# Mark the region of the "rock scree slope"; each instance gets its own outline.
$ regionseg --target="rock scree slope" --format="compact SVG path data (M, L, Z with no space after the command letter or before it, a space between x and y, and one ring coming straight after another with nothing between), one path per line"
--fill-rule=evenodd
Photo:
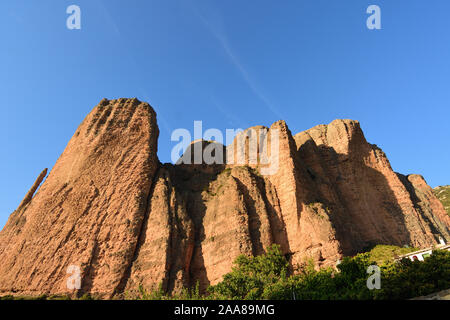
M312 258L317 266L334 266L343 256L357 253L377 244L422 247L438 244L439 235L450 242L450 217L423 178L418 175L405 176L394 172L383 150L367 142L358 122L351 120L338 120L292 135L284 121L277 121L269 128L258 126L247 130L277 134L276 152L270 151L269 162L277 160L278 168L271 174L265 174L263 162L253 159L249 149L244 149L244 162L232 164L229 160L241 152L237 146L243 141L248 145L248 139L236 140L229 146L223 147L225 164L161 164L157 157L158 128L155 113L151 106L135 99L102 100L83 121L46 179L47 168L43 171L0 233L0 294L30 295L47 294L90 294L105 298L122 297L126 294L133 295L140 286L148 289L160 286L169 292L178 292L183 288L199 283L201 291L220 281L239 254L260 255L273 243L280 245L294 273L300 263ZM80 269L81 287L74 291L67 287L69 265ZM199 145L201 151L212 142L196 141ZM272 138L268 138L268 149L276 144ZM264 143L259 138L258 147Z

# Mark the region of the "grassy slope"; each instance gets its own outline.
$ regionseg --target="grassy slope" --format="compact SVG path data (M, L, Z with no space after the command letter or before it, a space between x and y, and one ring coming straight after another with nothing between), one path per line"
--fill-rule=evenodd
M447 186L441 186L434 188L433 192L434 192L437 197L443 204L448 214L450 215L450 187L449 185Z

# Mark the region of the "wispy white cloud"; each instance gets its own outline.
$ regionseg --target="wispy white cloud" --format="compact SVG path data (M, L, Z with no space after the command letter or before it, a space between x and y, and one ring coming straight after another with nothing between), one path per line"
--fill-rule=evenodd
M111 15L103 2L104 1L96 1L97 5L99 6L100 10L104 15L105 18L107 22L114 31L118 37L121 37L121 34L117 24L116 23Z
M210 95L210 99L218 111L223 114L224 117L228 120L228 124L232 126L236 126L236 125L242 128L245 127L244 123L239 118L235 116L231 113L225 108L222 105L217 99L214 95Z
M98 4L105 17L106 20L112 28L119 40L119 43L125 43L121 32L120 31L119 27L103 2L104 1L99 1ZM142 71L133 53L128 46L124 46L123 50L124 49L127 54L129 61L132 66L138 73ZM158 112L157 117L158 117L158 121L169 136L171 135L171 128L170 124L167 120L163 115L162 112ZM147 102L151 104L151 100L148 96L145 90L142 85L139 85L138 88L142 98Z
M232 63L237 69L241 75L244 80L252 91L257 97L260 100L266 105L271 112L281 119L283 118L277 107L268 99L256 85L250 76L247 70L244 66L240 61L235 53L232 48L224 32L220 32L217 27L216 27L211 23L194 7L194 12L199 18L202 22L218 41L225 53L228 57Z

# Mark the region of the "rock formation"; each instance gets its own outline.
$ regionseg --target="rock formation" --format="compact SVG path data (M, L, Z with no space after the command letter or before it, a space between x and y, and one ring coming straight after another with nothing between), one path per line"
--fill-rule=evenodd
M404 176L393 171L386 156L377 146L367 143L358 121L338 120L292 135L285 122L277 121L269 128L258 126L239 134L231 145L226 147L206 141L196 141L189 149L223 148L223 162L162 164L156 159L158 131L155 112L150 106L135 99L104 100L93 110L81 124L41 187L37 190L46 174L42 173L0 233L0 294L78 294L89 293L108 298L132 294L141 286L148 289L162 285L169 293L199 283L201 290L220 281L223 275L231 270L233 261L239 254L260 255L270 244L279 243L295 273L297 265L312 258L318 266L332 266L345 255L351 255L377 244L424 247L437 243L440 235L450 242L450 218L423 178L417 175ZM80 272L81 287L74 291L67 286L67 280L78 267ZM269 150L264 157L251 152L251 135L257 133L256 150ZM193 160L190 153L181 158Z
M158 130L155 113L150 106L137 100L120 99L116 101L103 100L87 117L78 128L63 153L38 191L26 205L18 208L10 217L0 236L0 291L24 294L57 293L67 292L68 266L73 265L80 267L83 292L96 292L112 295L121 285L134 255L146 211L149 194L158 164L156 153Z

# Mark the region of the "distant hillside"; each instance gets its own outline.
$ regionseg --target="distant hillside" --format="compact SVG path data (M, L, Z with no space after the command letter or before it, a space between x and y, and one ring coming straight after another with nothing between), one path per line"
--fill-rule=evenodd
M446 185L448 186L440 186L433 189L433 191L436 196L443 204L448 214L450 215L450 185Z

